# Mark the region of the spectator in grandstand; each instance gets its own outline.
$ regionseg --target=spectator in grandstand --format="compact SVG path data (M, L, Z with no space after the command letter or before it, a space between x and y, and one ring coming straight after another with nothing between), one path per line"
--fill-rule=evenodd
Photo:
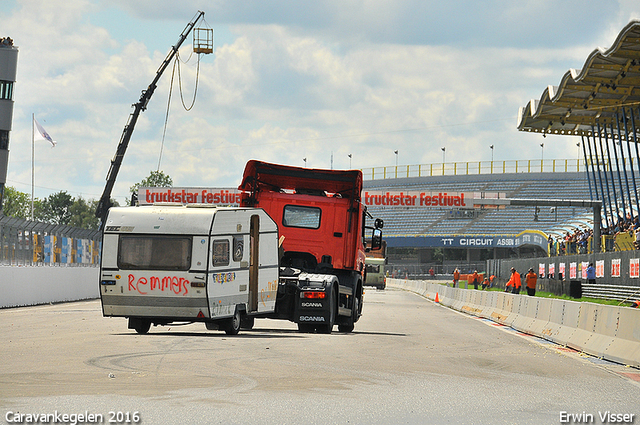
M595 269L593 265L593 263L589 263L589 265L587 269L587 279L589 284L595 284L596 282L596 274Z
M453 276L453 287L455 288L460 278L460 273L458 268L457 267L454 271Z
M566 244L564 239L558 236L557 238L558 254L559 255L566 255Z
M527 294L530 296L535 296L537 280L537 276L533 269L534 268L530 268L525 278L527 289Z
M471 277L472 279L472 284L474 285L474 289L477 290L480 283L480 277L476 269L474 271Z

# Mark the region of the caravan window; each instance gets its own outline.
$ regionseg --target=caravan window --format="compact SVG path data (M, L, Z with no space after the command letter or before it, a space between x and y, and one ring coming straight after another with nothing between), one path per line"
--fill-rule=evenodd
M225 239L219 240L214 240L213 245L213 267L222 266L229 266L229 240Z
M118 262L118 267L122 269L139 270L189 270L191 262L191 238L180 236L150 235L148 236L144 235L130 236L121 235L119 239Z

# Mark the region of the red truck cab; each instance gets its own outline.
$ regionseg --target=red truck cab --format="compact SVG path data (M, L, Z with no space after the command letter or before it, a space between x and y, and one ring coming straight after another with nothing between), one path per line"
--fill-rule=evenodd
M341 330L350 330L361 314L363 289L365 278L365 250L380 249L382 221L376 219L374 227L364 225L367 218L366 206L361 202L362 174L360 170L327 170L285 166L252 160L247 163L239 190L243 192L241 198L241 206L262 208L278 224L280 243L280 267L298 269L308 273L319 273L336 276L339 283L336 296L338 298L335 321ZM368 228L372 230L371 247L365 248L365 233Z

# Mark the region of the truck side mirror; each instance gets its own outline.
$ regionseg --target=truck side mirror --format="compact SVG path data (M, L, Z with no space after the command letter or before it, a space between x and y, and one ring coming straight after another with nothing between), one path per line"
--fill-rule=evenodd
M377 250L381 249L382 245L382 232L380 229L376 228L377 229L373 229L372 234L371 250Z

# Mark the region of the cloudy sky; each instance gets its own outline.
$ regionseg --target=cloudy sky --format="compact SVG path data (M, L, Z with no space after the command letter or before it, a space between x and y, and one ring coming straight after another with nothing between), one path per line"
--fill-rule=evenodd
M215 54L201 55L197 79L198 56L191 54L191 36L180 49L183 104L190 105L198 82L195 105L187 112L181 103L178 74L169 65L136 127L112 195L122 203L129 195L129 187L159 168L172 177L175 186L222 187L238 186L246 160L257 159L293 165L326 168L338 168L366 168L443 162L441 147L446 147L446 162L489 161L494 144L494 160L541 159L540 143L545 141L544 159L576 159L576 140L565 136L543 136L516 131L518 108L541 95L546 85L556 85L570 68L580 69L588 55L598 47L608 48L628 21L640 18L638 0L526 0L522 1L342 0L310 1L278 0L107 0L2 0L0 11L0 36L10 36L19 50L7 185L31 193L31 120L32 114L59 144L54 148L40 139L35 146L36 198L63 190L86 199L99 199L111 161L134 103L153 78L171 47L198 10L205 11L205 21L197 25L215 29ZM164 141L163 132L172 81L173 86Z

